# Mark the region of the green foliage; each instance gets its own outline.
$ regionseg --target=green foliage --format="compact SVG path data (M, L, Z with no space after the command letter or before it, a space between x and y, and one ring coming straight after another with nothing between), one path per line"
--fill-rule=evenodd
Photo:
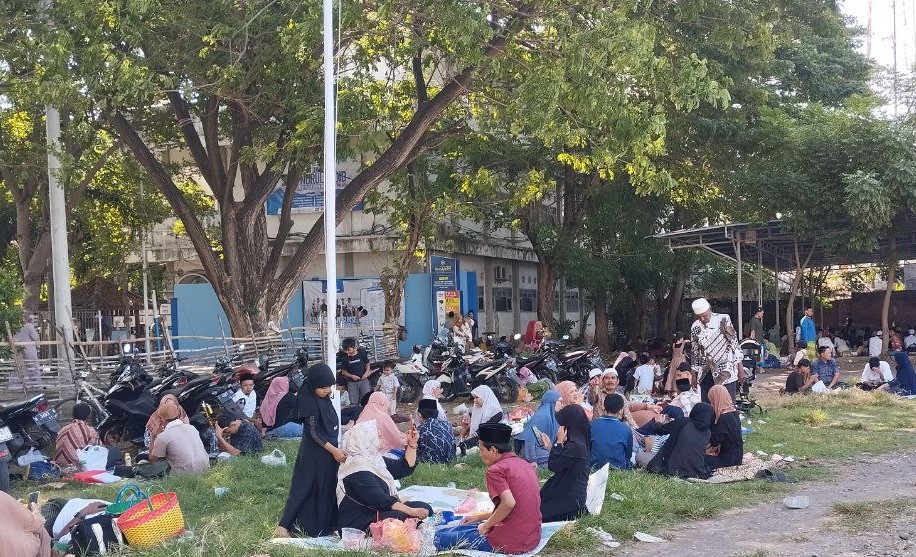
M16 330L22 325L22 306L23 290L21 280L21 272L17 260L18 256L15 249L9 249L0 262L0 328L4 322L9 322L12 330Z

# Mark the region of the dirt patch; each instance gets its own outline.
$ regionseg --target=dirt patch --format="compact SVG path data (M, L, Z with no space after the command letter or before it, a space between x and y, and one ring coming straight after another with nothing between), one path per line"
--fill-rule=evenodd
M834 477L806 484L791 494L809 497L810 506L803 510L789 510L780 500L726 512L716 518L678 526L666 532L653 532L666 538L666 543L652 544L635 542L622 548L616 555L680 557L793 556L875 557L916 555L916 526L910 517L912 506L901 502L916 500L916 478L911 467L914 453L876 456L865 456L834 464Z

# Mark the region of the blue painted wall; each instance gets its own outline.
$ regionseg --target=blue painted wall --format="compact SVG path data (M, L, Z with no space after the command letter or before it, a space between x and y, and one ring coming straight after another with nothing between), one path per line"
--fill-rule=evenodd
M463 315L467 315L468 311L473 311L475 316L479 316L478 299L478 289L476 272L472 271L459 273L459 281L461 293L461 306Z
M399 342L399 351L402 356L408 357L414 344L424 345L430 342L433 329L433 304L431 282L431 275L426 273L409 274L405 284L404 299L404 322L407 328L407 340Z

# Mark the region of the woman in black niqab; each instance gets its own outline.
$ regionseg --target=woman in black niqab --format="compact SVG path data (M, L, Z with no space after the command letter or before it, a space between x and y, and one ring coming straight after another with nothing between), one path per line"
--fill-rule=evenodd
M660 428L665 430L656 433L670 433L670 436L656 456L645 466L649 471L682 478L696 478L705 479L709 477L710 473L705 454L711 435L710 428L714 419L714 409L709 403L698 403L692 409L689 418L678 419Z
M335 384L334 372L325 364L316 364L309 369L303 386L298 395L298 420L304 427L299 451L296 460L289 495L274 537L288 537L290 533L302 533L312 537L328 536L336 529L338 505L336 499L337 476L339 464L347 457L338 447L339 420L330 396Z
M543 522L551 522L573 520L588 513L586 506L588 480L590 471L591 425L583 408L578 405L567 405L556 414L558 425L565 430L565 438L561 444L558 437L558 443L551 448L547 466L554 474L541 489L541 512Z

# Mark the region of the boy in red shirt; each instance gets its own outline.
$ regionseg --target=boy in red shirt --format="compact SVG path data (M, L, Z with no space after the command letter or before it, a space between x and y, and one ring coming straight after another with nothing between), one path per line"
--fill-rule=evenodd
M487 489L496 509L482 522L463 525L438 532L436 538L437 550L451 549L457 546L467 549L514 554L528 553L538 545L541 535L540 491L537 476L531 464L517 457L511 450L511 427L500 423L486 423L480 425L478 432L481 458L487 467L486 476Z

